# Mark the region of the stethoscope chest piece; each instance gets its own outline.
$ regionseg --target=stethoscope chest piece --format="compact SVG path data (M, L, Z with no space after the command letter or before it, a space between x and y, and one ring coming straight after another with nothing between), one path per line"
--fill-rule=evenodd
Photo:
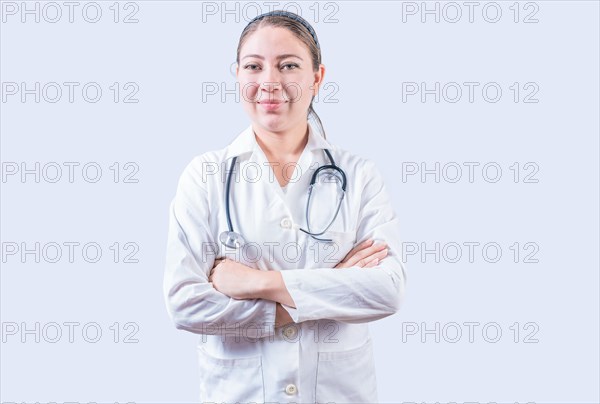
M227 247L237 249L241 247L245 244L245 240L240 234L233 231L223 231L219 237L221 243Z

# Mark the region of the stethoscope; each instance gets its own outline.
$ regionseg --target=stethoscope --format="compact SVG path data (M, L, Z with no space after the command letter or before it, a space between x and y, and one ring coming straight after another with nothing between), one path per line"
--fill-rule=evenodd
M306 220L308 230L298 229L319 241L329 242L333 241L332 239L318 238L315 236L319 236L326 232L336 219L346 192L346 175L344 171L336 165L328 149L324 150L332 164L322 166L317 169L312 176L308 191L308 198L306 208ZM334 217L323 231L316 233L311 232L309 216L311 197L313 189L317 180L318 175L325 170L335 170L341 176L342 184L341 186L342 192L339 199ZM242 247L245 243L243 236L233 230L230 213L229 204L231 179L237 156L235 156L232 161L228 175L225 196L225 202L228 231L223 231L219 237L221 243L227 247L236 249ZM340 179L336 175L335 179Z

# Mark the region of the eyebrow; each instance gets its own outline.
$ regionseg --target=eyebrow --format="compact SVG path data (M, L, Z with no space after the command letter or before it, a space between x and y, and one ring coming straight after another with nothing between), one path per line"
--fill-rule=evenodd
M286 59L284 58L292 57L297 58L301 60L303 60L302 58L296 55L292 54L284 54L276 57L277 60ZM266 59L262 56L257 54L250 54L245 56L241 59L245 59L251 57L257 58L262 60Z

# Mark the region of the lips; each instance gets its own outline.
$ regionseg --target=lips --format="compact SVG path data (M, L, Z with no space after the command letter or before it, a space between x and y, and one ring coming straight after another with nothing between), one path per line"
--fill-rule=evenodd
M264 110L269 111L273 111L278 109L284 102L283 101L275 100L267 100L269 101L257 102Z
M275 105L283 103L283 101L274 100L271 100L267 101L258 101L257 103L265 105Z

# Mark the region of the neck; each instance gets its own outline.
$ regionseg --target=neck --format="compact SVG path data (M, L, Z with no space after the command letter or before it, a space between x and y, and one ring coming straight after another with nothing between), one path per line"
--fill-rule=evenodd
M257 142L267 157L276 161L293 159L297 156L301 154L308 142L308 122L284 132L272 132L261 128L253 127Z

